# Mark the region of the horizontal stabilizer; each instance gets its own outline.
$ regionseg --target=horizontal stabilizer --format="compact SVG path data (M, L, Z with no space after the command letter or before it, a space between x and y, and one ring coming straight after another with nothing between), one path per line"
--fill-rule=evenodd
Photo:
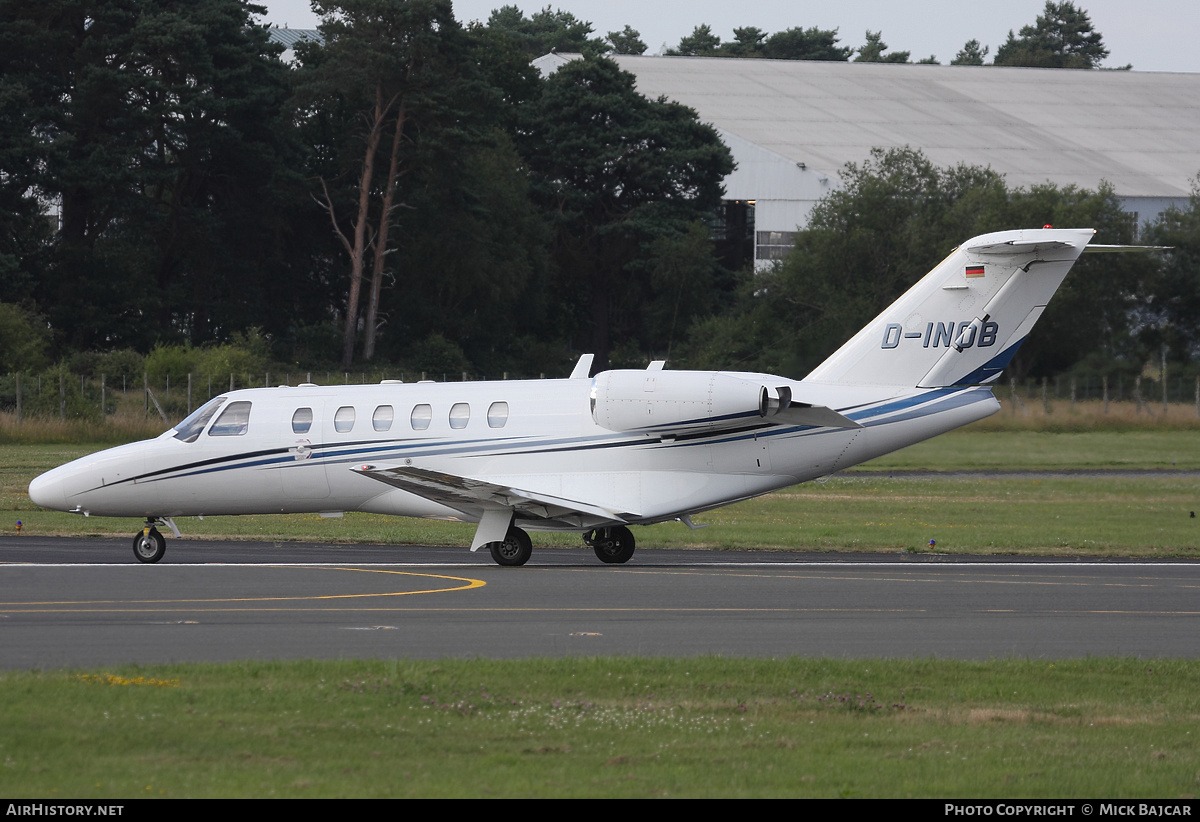
M969 246L967 250L971 253L989 255L1008 255L1032 253L1073 247L1070 243L1050 240L1012 240L1008 241Z
M1173 246L1152 246L1130 245L1100 244L1090 244L1084 249L1084 253L1134 253L1172 250Z

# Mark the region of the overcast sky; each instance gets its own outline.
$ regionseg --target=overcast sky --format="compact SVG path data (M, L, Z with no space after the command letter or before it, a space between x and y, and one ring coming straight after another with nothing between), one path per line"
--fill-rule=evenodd
M689 0L683 3L648 0L563 0L559 2L516 0L454 0L455 15L460 22L486 21L492 9L505 5L518 5L527 15L550 5L591 23L597 36L622 29L627 24L639 31L651 54L659 52L664 44L673 47L698 24L707 23L722 40L731 40L733 27L756 26L770 33L795 26L839 29L841 46L862 46L866 29L880 30L890 50L910 50L914 61L934 54L941 63L948 63L965 42L973 38L990 47L989 59L1010 32L1032 23L1045 7L1045 0L1008 0L1002 3L977 0L842 0L830 3L806 3L795 0ZM1194 0L1083 0L1075 5L1085 9L1111 52L1105 66L1132 64L1135 71L1200 72L1200 50L1195 47L1200 28L1200 5ZM317 20L306 0L255 0L268 8L267 22L297 28L316 28Z

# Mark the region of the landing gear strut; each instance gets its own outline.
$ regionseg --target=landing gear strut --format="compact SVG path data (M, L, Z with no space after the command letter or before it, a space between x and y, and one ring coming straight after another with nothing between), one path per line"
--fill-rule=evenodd
M142 563L157 563L165 553L165 539L155 527L157 520L147 520L146 524L141 531L133 537L133 549L135 557Z
M501 566L520 566L525 564L530 558L532 551L531 539L525 531L512 525L508 531L503 541L488 543L488 548L494 561Z
M635 540L629 529L623 526L615 526L593 530L584 534L583 539L586 544L592 547L597 557L604 563L618 564L627 562L633 555L635 550Z

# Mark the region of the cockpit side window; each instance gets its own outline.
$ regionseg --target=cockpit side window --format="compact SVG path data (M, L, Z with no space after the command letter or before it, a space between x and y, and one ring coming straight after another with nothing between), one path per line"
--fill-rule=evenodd
M225 397L217 397L199 408L177 425L175 438L188 443L195 442L207 424L226 399Z
M240 436L247 434L251 405L250 401L237 401L229 404L209 430L209 436Z

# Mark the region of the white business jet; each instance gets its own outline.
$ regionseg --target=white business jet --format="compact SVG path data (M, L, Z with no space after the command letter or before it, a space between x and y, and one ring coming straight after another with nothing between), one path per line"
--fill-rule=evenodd
M629 525L678 520L691 527L694 514L827 475L986 417L1000 408L990 389L1094 234L1091 229L1037 229L986 234L963 244L801 382L761 373L673 371L656 361L645 370L611 370L590 377L591 355L583 356L568 379L519 381L280 387L231 391L215 398L158 438L101 451L47 472L31 482L30 498L41 507L89 515L146 518L132 545L138 561L157 562L166 551L159 524L180 535L173 519L180 516L354 511L479 523L470 550L487 547L497 564L522 566L532 555L528 531L578 531L603 563L625 563L636 546Z

